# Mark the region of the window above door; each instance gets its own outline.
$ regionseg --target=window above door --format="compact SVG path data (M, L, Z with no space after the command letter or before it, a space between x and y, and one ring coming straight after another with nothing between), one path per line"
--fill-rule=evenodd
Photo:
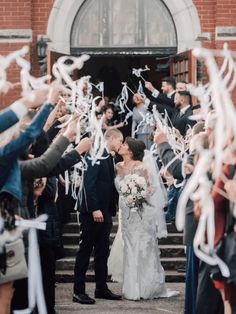
M177 42L175 26L170 13L161 0L87 0L81 7L74 20L71 35L71 48L142 48L153 48L176 47Z

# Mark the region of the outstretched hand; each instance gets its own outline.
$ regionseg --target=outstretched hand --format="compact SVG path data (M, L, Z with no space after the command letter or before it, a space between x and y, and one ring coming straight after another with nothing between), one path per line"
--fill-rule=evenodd
M149 91L153 93L155 89L151 82L145 81L145 86Z

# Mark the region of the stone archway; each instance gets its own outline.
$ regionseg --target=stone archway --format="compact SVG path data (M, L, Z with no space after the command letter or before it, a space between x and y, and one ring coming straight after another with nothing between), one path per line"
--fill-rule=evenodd
M47 35L52 41L49 46L49 50L64 54L70 54L70 35L74 19L81 6L87 0L72 0L68 1L62 0L56 0L51 11L48 23ZM176 28L178 44L178 52L182 52L193 48L200 45L196 39L201 33L201 29L200 22L197 10L192 0L162 0L171 13Z

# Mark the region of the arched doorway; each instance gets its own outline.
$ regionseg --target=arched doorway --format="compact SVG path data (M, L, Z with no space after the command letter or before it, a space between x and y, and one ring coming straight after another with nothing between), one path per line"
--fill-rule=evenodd
M90 74L94 80L104 81L105 91L105 95L111 97L116 97L122 88L121 81L128 81L132 89L136 90L138 86L138 79L132 75L132 68L148 65L152 70L148 78L155 82L156 72L157 57L167 57L176 53L177 49L177 39L175 26L170 13L161 0L119 0L87 0L82 5L76 15L72 26L71 35L71 55L78 55L85 53L90 54L93 58L86 63L80 74L81 75L86 75Z
M58 53L77 55L84 53L89 53L92 57L85 65L79 75L91 75L94 79L105 81L105 91L108 96L114 96L118 94L121 88L121 81L128 81L134 90L137 86L137 81L132 75L132 68L138 68L147 65L152 69L146 74L146 78L158 86L162 77L169 74L168 58L183 50L190 49L199 44L195 40L200 32L200 24L196 9L192 1L176 0L74 0L67 1L63 0L56 0L48 23L48 34L52 41L50 49Z
M82 7L88 0L55 0L49 18L47 30L47 35L51 40L50 49L52 51L64 54L70 54L71 44L71 30L76 16ZM173 20L176 29L177 43L177 52L179 53L187 50L192 49L200 44L196 39L201 33L200 20L195 6L192 0L163 0L162 2L169 11ZM146 4L146 0L142 2Z

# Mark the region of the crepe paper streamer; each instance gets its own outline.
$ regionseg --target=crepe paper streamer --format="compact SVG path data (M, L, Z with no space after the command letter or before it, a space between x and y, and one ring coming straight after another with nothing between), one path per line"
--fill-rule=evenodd
M231 134L236 138L236 128L235 121L236 115L234 106L232 101L230 92L227 88L226 83L228 82L228 78L226 82L222 77L219 76L219 70L214 57L213 52L205 49L199 49L194 51L195 55L202 57L205 61L208 67L208 71L210 79L211 84L212 98L212 103L214 107L216 114L216 122L214 131L214 135L215 143L214 148L215 166L213 174L215 179L219 176L223 162L223 155L222 153L227 142L228 138ZM226 136L222 136L222 134L226 134ZM223 55L222 51L220 55Z
M90 84L93 86L100 92L102 93L102 97L104 100L104 82L100 82L96 85L92 83Z
M124 124L126 125L128 124L128 120L133 114L133 113L127 105L128 97L129 99L128 90L130 90L134 95L134 93L128 86L126 82L122 82L123 87L120 95L117 97L116 102L120 108L121 110L117 113L120 114L125 113L127 109L127 111L128 111L126 115L124 120Z
M81 161L74 166L74 175L76 175L80 176L80 184L79 189L77 194L76 192L78 188L75 184L71 183L72 187L72 196L76 201L76 203L74 209L77 210L78 208L78 202L82 203L82 193L84 186L84 175L86 170L87 172L88 167L87 163L84 157L82 155L81 157Z
M135 135L139 130L141 127L145 125L146 117L140 110L139 113L142 118L142 119L139 123L134 131L133 135L135 138Z
M27 46L23 46L21 49L11 53L6 56L4 56L0 55L0 91L4 89L7 82L7 75L6 71L9 66L10 66L12 62L19 58L19 57L24 56L28 53L29 49L29 47Z
M41 221L41 218L45 218L43 219L47 220L47 216L44 216L40 218L40 220L37 219L33 220L29 220L21 219L16 221L15 224L18 227L20 227L24 229L33 228L40 230L46 230L46 223Z
M67 169L65 172L65 195L68 195L69 191L69 173Z
M199 200L202 211L197 230L195 235L193 244L196 256L197 256L201 259L206 263L210 265L218 265L220 269L223 276L225 277L229 277L230 273L227 265L215 254L214 247L215 224L214 217L214 204L211 196L212 182L210 182L206 175L203 177L201 177L200 186L197 192L195 192L197 201ZM207 241L205 244L205 237L207 234ZM194 201L194 196L192 198Z
M31 314L36 305L38 310L39 314L43 314L47 313L46 307L43 290L41 269L38 244L37 235L36 229L45 230L46 226L47 215L42 215L32 220L23 220L16 221L16 225L18 225L17 231L21 234L23 230L29 229L28 238L29 236L28 263L28 293L29 307L28 309L20 310L13 311L14 314Z
M106 146L105 143L104 136L102 130L102 119L98 120L96 116L96 100L100 98L100 96L98 96L93 99L91 112L89 118L89 124L91 133L92 143L92 147L90 151L90 155L89 159L93 160L92 161L92 165L95 165L95 163L99 162L99 159L103 159L107 157L102 157L103 154Z
M61 76L60 79L63 79L65 82L69 87L73 87L74 85L74 81L71 79L70 74L75 70L80 70L83 66L85 61L86 62L90 57L91 56L83 54L85 55L79 56L81 57L64 56L60 57L57 61L56 63L57 65L57 69L59 72Z
M143 97L146 98L146 96L143 89L142 82L140 81L139 80L139 84L137 92L139 94Z
M198 96L201 106L201 114L203 117L211 105L215 112L214 142L214 146L206 153L201 152L199 161L179 200L177 211L176 219L177 229L182 228L181 213L178 212L181 208L185 208L186 202L189 197L194 200L199 199L202 211L194 241L195 254L207 263L211 265L218 265L224 277L229 277L229 271L227 265L215 254L214 245L215 224L214 219L214 204L211 195L211 189L212 183L208 181L207 172L213 164L213 176L216 180L221 173L227 150L231 151L235 151L235 141L229 147L228 140L233 137L235 140L236 132L235 120L236 116L235 109L231 97L231 93L236 84L236 65L234 59L236 55L228 50L227 44L223 50L212 51L201 48L194 49L194 55L204 60L208 68L210 83L199 88L194 91ZM214 57L219 57L224 58L221 67L219 68ZM207 233L207 240L205 243L205 236Z
M146 64L144 69L142 68L137 69L135 68L132 69L132 74L136 75L136 76L141 78L145 83L146 81L141 74L143 72L148 71L150 70Z

